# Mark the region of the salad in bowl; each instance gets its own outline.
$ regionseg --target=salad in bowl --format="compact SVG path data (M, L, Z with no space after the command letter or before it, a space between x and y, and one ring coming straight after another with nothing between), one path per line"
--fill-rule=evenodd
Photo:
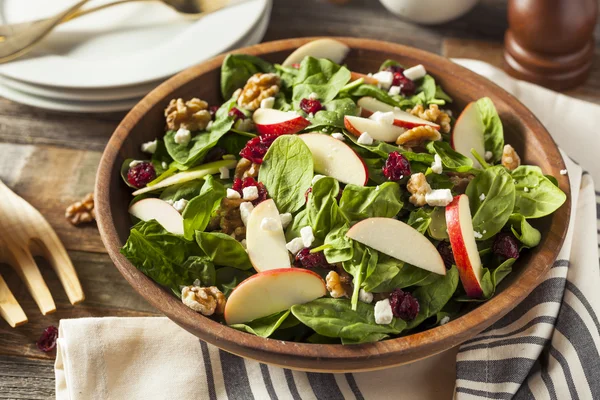
M320 39L300 47L279 65L245 54L229 54L222 63L220 82L223 104L211 104L199 98L175 98L165 107L165 135L141 145L148 159L126 159L120 173L133 195L129 209L135 223L121 252L136 268L180 298L187 307L228 326L257 336L302 342L355 344L379 341L444 324L460 315L471 302L484 302L494 296L497 286L512 270L519 256L540 243L541 235L534 220L551 214L567 200L554 179L536 166L522 165L518 153L504 138L502 122L490 98L483 97L460 110L452 109L452 99L422 65L401 65L393 60L383 60L380 69L364 75L342 65L349 47L333 39Z

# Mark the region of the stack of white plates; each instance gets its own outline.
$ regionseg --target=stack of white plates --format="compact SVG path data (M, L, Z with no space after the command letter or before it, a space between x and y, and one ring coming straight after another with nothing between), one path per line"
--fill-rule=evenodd
M29 55L5 64L0 64L0 96L21 103L47 109L77 112L104 112L128 110L146 94L167 78L182 70L226 51L260 42L268 25L272 0L248 0L193 21L189 20L157 1L123 4L81 17L58 27ZM3 0L2 23L16 23L50 16L72 4L74 0ZM93 6L112 1L96 0L89 3Z

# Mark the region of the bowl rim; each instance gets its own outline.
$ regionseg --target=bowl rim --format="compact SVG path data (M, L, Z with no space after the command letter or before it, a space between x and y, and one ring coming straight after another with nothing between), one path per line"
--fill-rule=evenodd
M113 262L131 286L153 306L179 325L203 340L231 353L282 367L299 370L321 372L354 372L381 369L416 361L449 349L469 339L494 323L506 314L538 285L557 257L566 233L571 210L570 188L567 177L558 175L561 188L567 195L567 201L556 212L548 231L544 244L550 250L544 253L538 252L536 262L523 269L521 277L487 302L480 304L477 308L446 324L410 335L373 343L354 345L297 343L259 337L233 329L194 312L132 265L119 251L122 246L114 224L110 202L111 192L110 187L111 175L120 155L120 150L132 127L136 125L151 108L166 98L171 92L208 72L219 68L226 54L223 54L181 72L163 83L141 100L125 117L113 133L105 149L98 168L95 192L97 222L101 237ZM384 50L391 53L406 54L429 63L440 63L449 74L464 76L505 101L523 121L523 124L547 142L550 155L559 161L555 167L557 171L566 168L556 144L539 120L516 98L489 80L441 56L415 48L383 41L345 37L330 37L345 43L354 49ZM227 52L259 55L272 52L292 50L307 42L324 37L307 37L268 42Z

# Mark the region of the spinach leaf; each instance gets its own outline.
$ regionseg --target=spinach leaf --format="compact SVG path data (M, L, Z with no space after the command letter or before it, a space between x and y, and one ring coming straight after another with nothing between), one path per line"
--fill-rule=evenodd
M342 263L344 270L353 276L353 286L354 288L351 300L353 310L356 310L357 305L359 302L359 291L364 282L376 269L378 258L378 252L367 247L357 242L353 242L353 251L352 258Z
M240 283L252 275L253 275L252 270L246 271L231 267L224 267L216 269L216 285L219 290L227 297L228 297L234 288Z
M431 215L433 210L431 209L428 210L424 208L417 208L410 213L407 223L409 225L421 233L421 234L425 234L432 220Z
M516 238L522 243L524 247L529 248L534 247L538 245L541 239L541 234L539 230L530 225L523 215L519 214L512 214L510 217L509 222L511 226L511 229Z
M490 299L495 293L497 286L506 276L512 272L512 266L516 260L516 259L511 258L506 260L496 268L492 270L486 268L482 268L482 273L481 284L483 292L482 298L472 298L465 296L461 296L453 299L458 302L466 302L475 303L484 302Z
M193 271L199 275L198 279L203 287L214 286L216 281L216 273L214 265L207 257L194 256L190 256L184 263L181 269Z
M286 310L281 312L280 312L264 317L242 324L234 324L229 326L235 329L265 338L271 336L277 329L281 327L290 314L290 310Z
M473 229L482 236L477 240L485 240L492 237L500 231L509 219L515 205L515 186L512 177L502 165L491 167L486 169L477 175L467 186L466 193L469 198L470 209L473 214Z
M351 96L356 99L367 96L375 98L380 101L389 105L400 107L401 105L397 100L388 94L388 92L374 85L364 83L358 86L354 86L343 94Z
M353 254L353 240L345 236L349 229L349 224L345 224L337 228L331 230L326 236L324 242L325 247L324 254L328 262L332 264L350 260Z
M403 68L403 66L401 64L394 60L390 59L386 59L380 66L378 71L382 71L390 67L399 67Z
M243 54L229 54L225 58L221 67L221 93L224 99L230 98L235 90L244 86L249 78L256 73L261 72L266 73L271 72L275 72L273 65L262 59L254 56Z
M319 334L328 337L337 337L345 339L344 343L361 343L380 340L391 334L395 335L401 333L407 324L399 319L394 319L390 325L380 325L375 323L374 306L360 302L354 311L350 301L345 299L321 298L308 303L292 306L291 311L296 318Z
M557 210L566 200L566 195L546 177L543 174L540 168L535 166L521 166L512 171L512 177L516 183L516 199L514 212L522 215L526 218L539 218L550 214Z
M335 98L339 92L351 78L351 73L346 67L340 66L327 59L316 59L307 55L301 63L298 75L294 84L292 97L294 108L298 110L300 101L305 98L309 97L311 93L316 93L321 103L326 104Z
M307 218L309 223L313 230L314 236L321 242L323 242L328 233L335 228L345 224L347 221L340 210L336 199L339 192L339 185L338 181L330 177L325 177L320 179L312 186L312 190L308 197L308 201L306 206Z
M357 221L372 217L384 217L391 218L397 215L402 208L403 204L401 197L400 186L395 182L386 182L381 185L373 187L369 186L358 186L351 184L346 185L342 193L339 205L340 210L349 221Z
M193 240L195 231L203 231L209 223L213 212L219 207L221 200L226 194L226 190L224 186L210 175L205 176L205 182L200 191L200 194L191 200L187 205L183 212L184 235L187 240Z
M311 224L308 218L308 214L306 208L304 208L295 215L291 224L287 228L285 232L286 240L289 241L297 237L300 237L300 229Z
M403 262L394 258L381 256L375 270L365 281L365 285L364 290L376 293L381 293L390 292L397 288L403 288L411 286L419 285L428 281L432 275L437 277L438 275L425 270Z
M312 124L307 130L315 130L326 127L344 128L344 116L348 115L351 116L357 116L360 114L360 110L353 100L346 98L342 98L333 100L325 104L325 109L317 112L311 120Z
M169 200L176 201L182 199L190 200L199 195L201 189L205 181L203 180L194 180L180 184L167 187L161 194L160 198L165 201Z
M264 184L270 196L275 202L280 213L295 212L305 204L305 193L311 185L313 174L313 160L311 152L304 142L297 135L282 135L274 141L265 155L263 162L259 171L258 180Z
M400 152L407 160L411 162L411 167L413 162L417 162L429 165L434 161L434 157L430 154L424 153L417 153L403 150L397 146L387 143L379 141L376 141L371 145L360 144L357 142L358 138L344 129L343 132L348 139L357 147L361 156L365 154L359 150L364 149L376 155L387 159L390 152Z
M196 231L196 240L199 246L213 263L219 266L226 266L246 270L253 268L247 253L239 241L226 234L217 232L206 232Z
M168 153L165 144L163 140L156 139L157 145L155 152L152 155L152 163L155 169L157 177L166 172L169 168L169 165L173 160ZM166 163L167 168L162 167Z
M485 97L478 100L476 103L477 108L485 129L484 134L484 146L486 151L492 152L493 156L492 161L496 162L500 160L502 156L504 145L504 137L502 124L491 98Z
M473 161L469 158L453 150L447 142L441 141L432 141L427 146L428 150L437 154L440 158L443 164L447 169L458 172L467 172L471 170L473 166Z

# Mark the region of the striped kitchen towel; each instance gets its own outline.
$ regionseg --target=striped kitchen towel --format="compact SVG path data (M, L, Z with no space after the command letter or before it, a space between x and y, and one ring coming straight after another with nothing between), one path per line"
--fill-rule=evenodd
M540 118L569 157L565 157L572 190L572 205L570 227L559 257L543 282L520 304L496 324L460 347L412 364L380 371L350 374L322 374L293 371L240 358L201 341L165 318L86 318L61 321L55 370L57 400L132 399L294 399L436 399L475 399L600 399L600 328L598 317L600 310L600 272L598 260L600 225L596 218L600 211L600 190L593 187L592 177L600 184L600 166L596 154L600 149L600 134L594 130L600 116L600 106L576 100L530 84L516 81L487 64L471 60L456 61L495 81L518 97Z

